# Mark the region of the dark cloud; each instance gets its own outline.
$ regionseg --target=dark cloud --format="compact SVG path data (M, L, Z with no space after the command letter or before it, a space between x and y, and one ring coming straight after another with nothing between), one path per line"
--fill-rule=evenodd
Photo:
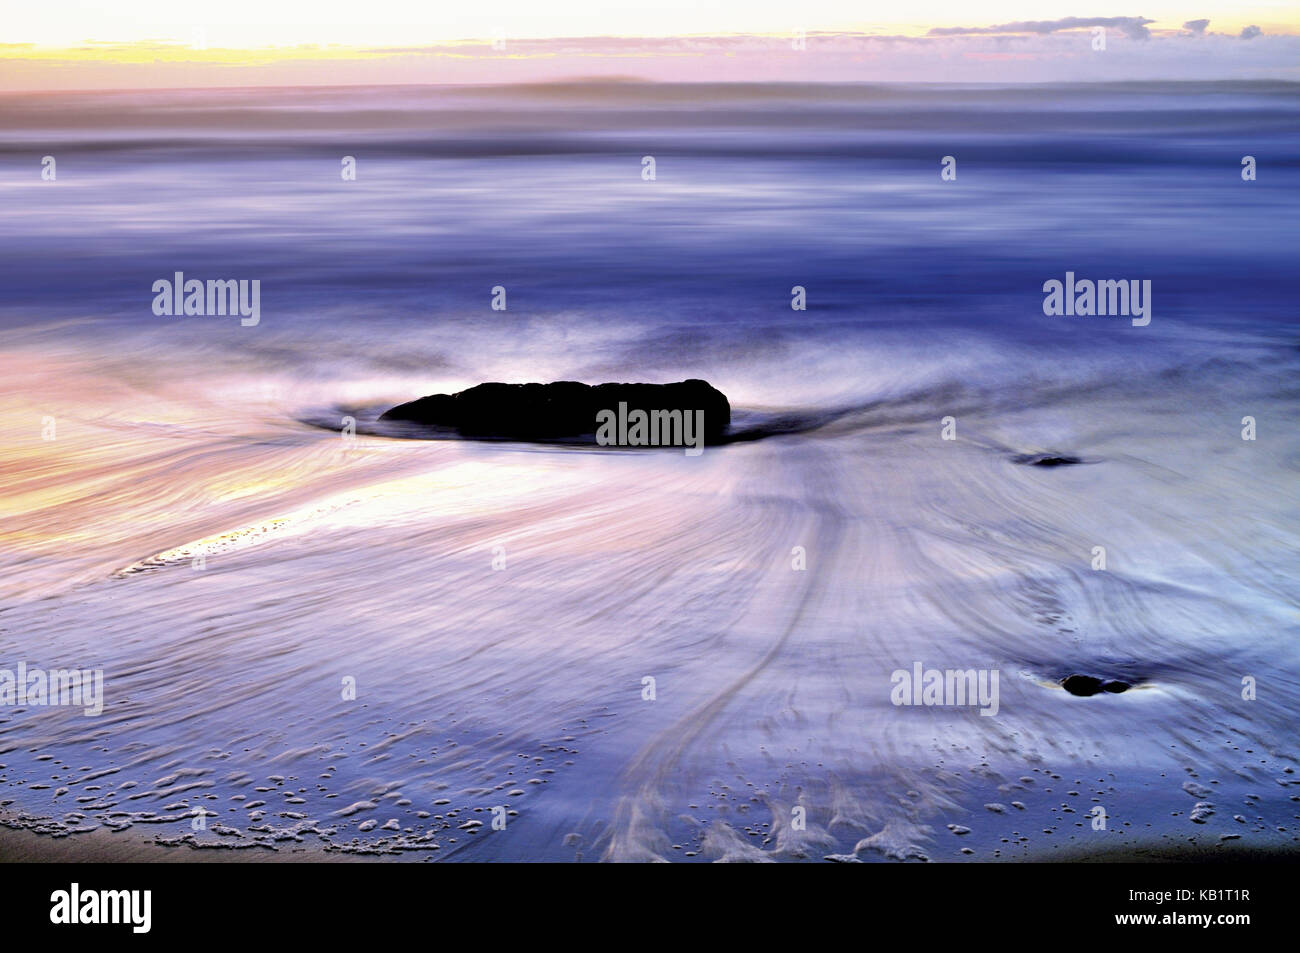
M1241 30L1240 38L1247 40L1262 35L1262 31L1261 28L1255 25L1249 25Z
M1210 19L1197 19L1188 21L1183 24L1183 28L1197 35L1203 35L1210 22Z
M939 36L1030 33L1045 35L1063 30L1096 26L1116 28L1132 39L1147 39L1151 35L1146 25L1157 21L1140 17L1070 17L1046 21L1022 21L987 27L968 27L932 28L927 35Z

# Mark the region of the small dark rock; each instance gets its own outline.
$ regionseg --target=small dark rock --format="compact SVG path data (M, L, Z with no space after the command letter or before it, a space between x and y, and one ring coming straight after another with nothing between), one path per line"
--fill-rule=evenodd
M1061 680L1062 687L1070 693L1077 696L1086 697L1104 692L1109 693L1123 693L1133 686L1129 683L1116 679L1101 679L1093 676L1078 674L1072 674Z
M1018 464L1043 467L1052 467L1081 464L1084 460L1073 455L1055 454L1021 454L1013 458L1014 462Z
M1072 674L1062 680L1061 685L1068 692L1074 695L1085 697L1094 695L1103 691L1103 684L1102 680L1089 675Z

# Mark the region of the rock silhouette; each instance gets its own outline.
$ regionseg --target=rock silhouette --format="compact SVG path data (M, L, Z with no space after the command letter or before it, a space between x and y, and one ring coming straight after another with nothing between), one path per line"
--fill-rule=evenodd
M1131 687L1129 683L1115 679L1109 679L1105 680L1092 676L1080 674L1073 674L1062 679L1061 684L1064 689L1070 693L1077 696L1087 697L1104 692L1111 693L1122 693Z
M599 411L617 412L621 403L629 411L703 411L704 443L719 443L730 425L730 405L725 395L703 380L691 379L669 384L613 383L590 385L572 381L518 384L487 382L454 394L434 394L393 407L381 415L379 420L402 421L453 431L464 437L537 441L594 442Z

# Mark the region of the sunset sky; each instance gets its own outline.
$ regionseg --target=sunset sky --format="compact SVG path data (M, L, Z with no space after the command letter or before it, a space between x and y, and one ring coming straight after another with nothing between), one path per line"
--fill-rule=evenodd
M415 0L230 0L217 4L178 4L167 0L54 0L9 5L0 34L0 89L44 89L378 82L496 82L612 75L651 79L1007 80L1170 78L1300 78L1300 6L1289 0L1250 0L1237 6L1218 0L1155 0L1130 9L1098 9L1080 0L996 0L976 5L940 0L868 5L832 0L672 0L612 2L605 0L484 0L470 4L436 5ZM1107 58L1097 57L1089 44L1095 25L1107 27ZM809 34L804 49L792 42L800 30Z

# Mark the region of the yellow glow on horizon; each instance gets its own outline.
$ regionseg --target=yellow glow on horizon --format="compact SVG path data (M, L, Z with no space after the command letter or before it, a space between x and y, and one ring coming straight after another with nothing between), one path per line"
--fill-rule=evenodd
M218 46L178 40L90 41L64 46L29 43L0 43L0 61L58 61L68 63L135 64L184 63L234 65L260 65L296 61L379 59L417 52L454 58L461 57L508 59L552 58L562 53L535 47L526 52L493 47L493 37L461 37L417 46L410 44L384 46L335 43L272 43L244 46ZM794 34L789 32L756 34L683 34L678 36L616 35L571 38L582 45L565 49L562 55L641 56L647 52L643 49L619 50L600 49L602 41L643 39L649 41L669 39L696 40L742 37L784 43ZM1259 25L1267 33L1300 34L1300 13L1295 24L1262 24L1250 18L1211 24L1220 27L1220 32L1236 34L1247 25ZM932 26L901 23L891 30L863 29L858 35L926 37ZM569 37L515 37L515 39L564 41ZM679 51L655 51L656 56L689 55ZM809 42L815 44L819 31L808 31ZM1163 30L1158 23L1150 26L1156 36Z
M1300 33L1300 8L1291 0L1245 0L1240 5L1217 0L1144 0L1128 8L1096 10L1078 0L993 0L978 6L954 0L912 0L906 6L849 4L841 0L803 0L796 6L785 0L609 0L482 0L465 7L429 4L426 0L228 0L216 5L187 5L168 0L58 0L46 3L13 3L5 13L2 39L7 45L30 44L41 50L72 50L96 44L208 46L227 50L250 50L347 47L357 50L441 46L478 38L550 39L576 37L788 36L796 32L848 32L919 36L934 27L985 27L997 24L1088 16L1142 16L1154 21L1152 30L1178 30L1185 21L1207 17L1211 31L1237 34L1246 25L1258 25L1266 31Z
M86 45L64 48L12 44L0 46L0 60L10 58L34 61L54 61L70 63L99 63L120 64L197 63L231 65L255 65L305 60L338 59L351 60L383 57L391 54L377 50L362 50L341 46L320 47L316 46L272 47L236 49L203 48L177 43L142 42L138 43Z
M0 90L30 90L413 83L518 82L607 74L664 80L801 78L837 79L942 79L964 64L985 63L989 79L1012 75L1039 78L1064 61L1024 47L1053 40L1046 34L1015 30L1021 52L989 48L1014 34L962 34L972 47L949 54L953 38L871 46L869 37L923 39L935 28L973 28L1090 17L1080 0L993 0L977 9L953 0L915 0L898 8L851 5L842 0L728 0L567 0L480 0L467 9L450 10L418 0L230 0L212 7L185 7L168 0L120 0L109 9L101 0L61 0L45 4L24 4L6 16L0 44ZM1151 70L1169 69L1161 78L1196 78L1198 69L1217 69L1225 49L1236 76L1250 70L1267 39L1234 44L1244 27L1253 26L1272 36L1300 36L1300 7L1291 0L1245 0L1245 6L1217 6L1221 0L1144 0L1140 8L1102 11L1109 17L1144 17L1153 40L1187 35L1183 23L1208 18L1210 36L1162 45L1168 55L1151 58ZM1268 61L1254 67L1256 76L1294 78L1300 71L1274 41ZM808 56L797 63L790 55L791 39L805 34ZM1144 42L1126 39L1115 25L1109 31L1121 48ZM1087 26L1051 33L1051 37L1086 35ZM928 65L920 65L924 51L935 50Z

